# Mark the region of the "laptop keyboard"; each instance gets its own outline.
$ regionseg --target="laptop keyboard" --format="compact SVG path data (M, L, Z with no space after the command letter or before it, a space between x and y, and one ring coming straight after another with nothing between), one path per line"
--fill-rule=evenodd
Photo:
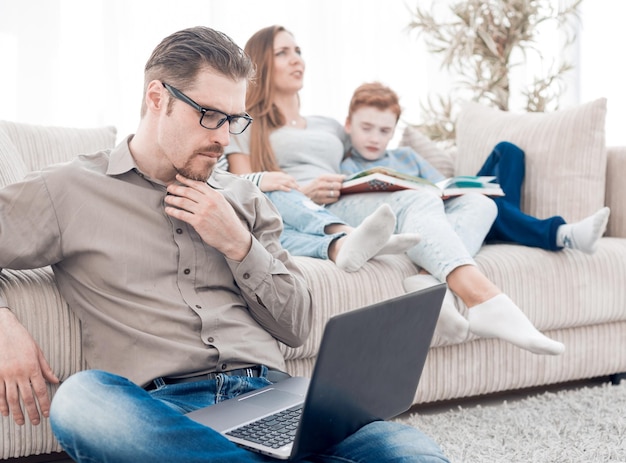
M273 448L279 448L293 442L301 415L303 404L300 404L291 408L279 412L230 431L225 434L260 444Z

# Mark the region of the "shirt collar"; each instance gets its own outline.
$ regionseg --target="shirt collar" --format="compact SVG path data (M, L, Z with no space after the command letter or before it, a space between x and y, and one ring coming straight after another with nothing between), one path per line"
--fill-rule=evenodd
M361 155L354 147L350 147L350 157L354 158L354 159L366 162L370 162L372 161L368 160ZM383 155L380 158L376 159L376 163L387 159L391 157L390 156L389 150L386 150Z
M139 170L129 149L129 143L133 136L134 135L129 135L111 151L109 158L109 163L106 174L112 176L123 174L132 170Z
M110 176L120 175L131 171L135 171L141 176L149 180L154 183L161 184L163 183L158 180L150 178L141 171L137 165L129 149L129 144L133 136L134 135L129 135L111 151L108 168L106 174ZM214 168L207 182L212 188L221 190L223 187L215 174L216 169Z
M219 180L219 178L216 174L216 168L214 167L207 181L208 185L210 186L214 189L221 190L224 188L221 184Z

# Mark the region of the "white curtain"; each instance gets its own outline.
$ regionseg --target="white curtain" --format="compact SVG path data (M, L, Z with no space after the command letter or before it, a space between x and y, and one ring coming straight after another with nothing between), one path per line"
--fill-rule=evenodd
M280 24L293 32L304 53L307 69L302 99L304 113L329 115L343 122L351 93L356 86L365 81L381 80L399 92L404 110L403 122L419 122L419 104L431 92L444 93L449 82L440 70L438 58L428 55L414 33L408 30L413 5L429 0L180 0L0 0L0 119L49 125L89 126L116 125L121 137L135 130L139 115L144 64L153 48L163 37L181 28L203 24L225 32L242 46L251 34L265 26ZM624 65L618 50L622 25L617 22L626 15L626 3L607 0L588 0L584 4L576 67L568 93L561 106L569 106L603 96L609 98L608 144L626 144L626 131L621 128L626 117L626 103L621 83L624 79Z

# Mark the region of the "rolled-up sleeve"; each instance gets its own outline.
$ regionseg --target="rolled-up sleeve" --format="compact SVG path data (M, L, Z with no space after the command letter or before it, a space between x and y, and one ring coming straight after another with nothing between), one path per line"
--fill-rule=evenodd
M236 280L248 305L250 311L255 320L276 338L282 342L292 347L297 347L305 341L311 328L311 296L300 270L294 266L289 270L284 263L269 253L258 240L253 239L252 247L246 258L240 263L234 262L230 263Z

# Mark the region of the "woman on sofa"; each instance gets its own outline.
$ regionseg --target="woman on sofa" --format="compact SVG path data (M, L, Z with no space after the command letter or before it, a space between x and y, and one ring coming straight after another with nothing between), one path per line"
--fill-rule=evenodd
M564 345L541 334L514 303L478 269L472 257L479 249L496 215L494 202L481 195L465 195L445 203L436 196L412 190L389 193L371 193L355 195L348 199L338 196L343 177L338 171L346 146L346 133L336 120L320 116L304 118L300 113L299 97L304 71L304 63L293 35L278 25L258 30L247 42L245 50L256 64L258 82L247 90L247 110L256 120L248 136L234 136L225 151L232 172L239 174L266 171L282 171L295 178L301 191L318 204L322 204L350 224L357 224L382 204L389 204L396 215L398 232L419 233L421 241L407 252L410 259L440 281L446 281L450 289L460 297L470 310L467 320L456 311L442 311L437 332L454 341L463 341L469 332L485 337L497 337L537 354L559 355L564 351Z

